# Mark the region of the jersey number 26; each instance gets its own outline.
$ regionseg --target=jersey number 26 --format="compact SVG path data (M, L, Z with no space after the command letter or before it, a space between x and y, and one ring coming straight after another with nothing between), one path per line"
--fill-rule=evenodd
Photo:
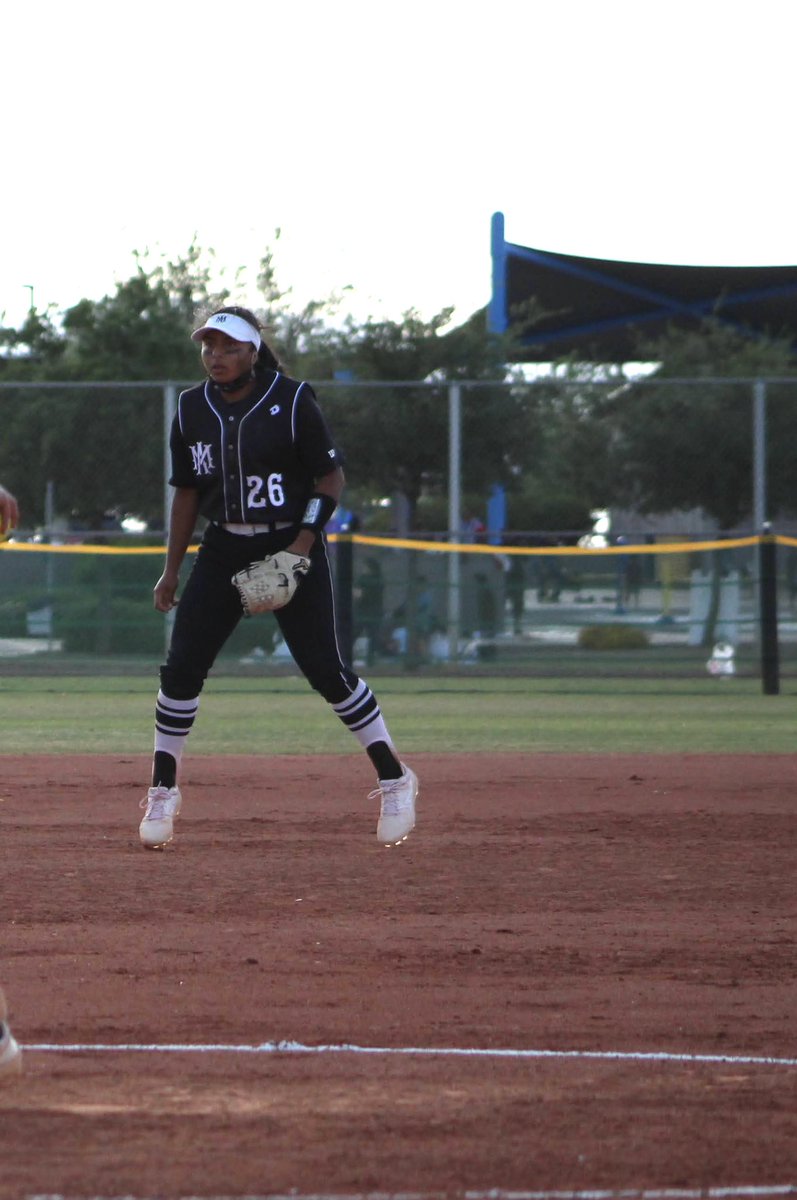
M285 497L282 485L282 473L272 473L265 482L262 477L255 475L247 476L247 484L249 488L248 503L249 508L280 507L284 505ZM263 494L265 488L267 495Z

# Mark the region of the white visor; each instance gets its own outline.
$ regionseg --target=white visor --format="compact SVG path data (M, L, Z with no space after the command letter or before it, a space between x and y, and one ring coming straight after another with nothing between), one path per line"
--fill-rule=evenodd
M205 334L210 331L220 331L236 341L252 344L258 350L261 344L260 334L247 321L236 315L227 313L217 313L210 317L203 326L192 333L191 338L193 342L200 342Z

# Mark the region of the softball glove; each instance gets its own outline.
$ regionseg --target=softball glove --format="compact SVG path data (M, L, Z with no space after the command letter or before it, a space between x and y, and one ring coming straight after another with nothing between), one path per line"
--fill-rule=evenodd
M253 562L249 566L233 575L231 580L240 594L243 609L246 616L251 616L261 612L278 610L288 604L293 597L301 579L310 570L310 559L284 550L268 556L264 560Z

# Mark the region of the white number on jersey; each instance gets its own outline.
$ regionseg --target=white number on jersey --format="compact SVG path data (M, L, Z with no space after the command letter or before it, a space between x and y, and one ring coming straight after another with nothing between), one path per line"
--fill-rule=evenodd
M283 507L285 500L284 492L282 486L282 474L273 472L265 483L261 476L253 475L247 476L247 484L249 488L248 501L248 508ZM262 494L265 486L267 497Z

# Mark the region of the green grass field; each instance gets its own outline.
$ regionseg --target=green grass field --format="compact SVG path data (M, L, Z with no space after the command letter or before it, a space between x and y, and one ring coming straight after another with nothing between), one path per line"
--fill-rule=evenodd
M401 753L527 751L532 752L791 753L797 744L797 686L792 683L776 696L763 696L760 683L754 679L637 680L629 679L429 678L384 677L368 675ZM111 753L149 753L152 748L152 722L157 675L151 677L6 676L0 689L0 754ZM190 743L191 754L352 753L357 744L300 678L220 678L207 683Z

